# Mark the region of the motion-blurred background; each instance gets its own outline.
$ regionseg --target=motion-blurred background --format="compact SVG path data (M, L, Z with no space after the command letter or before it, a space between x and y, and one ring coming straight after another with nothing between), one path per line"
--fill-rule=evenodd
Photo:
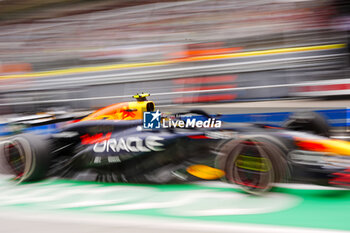
M131 95L141 91L150 92L157 104L175 104L267 100L284 98L337 96L344 97L350 94L349 59L350 3L345 0L149 0L0 0L0 115L19 113L33 113L50 109L88 110L127 99Z
M327 119L331 127L334 138L350 140L350 111L347 107L350 102L350 0L0 0L0 134L1 140L15 133L33 131L49 134L66 123L60 122L76 119L93 110L116 102L131 101L131 96L142 91L151 93L150 100L169 111L194 107L221 114L221 119L231 122L252 122L282 125L289 116L291 111L303 109L316 110ZM0 177L1 232L58 232L158 232L164 228L166 232L222 232L267 232L278 229L276 225L301 227L298 232L319 232L308 227L324 228L322 232L348 229L349 191L331 192L312 187L309 191L298 187L291 191L282 188L282 192L257 198L227 191L225 186L189 186L136 186L110 187L52 181L24 186L15 186L4 177ZM124 202L135 208L139 204L145 209L126 211L110 208L112 215L108 215L108 204L117 205ZM176 219L187 218L184 225L170 224L162 221L173 215ZM215 207L222 205L225 215L216 214ZM195 227L187 224L196 219L201 220ZM183 208L184 216L176 215L177 208ZM231 216L230 207L240 216ZM209 227L203 225L206 221L216 224ZM202 218L187 215L192 211ZM288 229L284 232L297 232L297 228ZM147 215L158 217L149 222ZM118 213L129 215L130 221ZM147 211L149 206L159 211ZM239 222L251 224L245 228ZM239 109L248 107L249 111L244 112ZM338 101L337 107L329 98ZM162 205L169 209L168 216ZM122 199L130 193L130 199ZM44 209L43 216L37 215ZM235 223L231 229L228 223Z

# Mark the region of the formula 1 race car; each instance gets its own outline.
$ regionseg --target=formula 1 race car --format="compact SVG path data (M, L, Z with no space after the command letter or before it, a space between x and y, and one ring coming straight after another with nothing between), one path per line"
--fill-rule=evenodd
M212 116L201 110L197 110L160 117L159 111L155 112L154 102L146 100L148 93L135 96L138 101L115 104L99 110L84 118L79 122L67 125L56 133L48 136L21 134L3 141L0 147L0 164L3 172L13 174L16 182L32 182L51 177L56 177L104 182L154 183L171 183L204 180L218 180L239 185L245 191L256 194L268 191L276 182L297 182L348 187L350 183L349 173L350 159L350 142L330 139L328 126L323 118L316 114L312 113L291 117L282 128L258 124L237 124L221 122L219 117ZM142 119L146 113L151 115L151 121L161 119L162 127L147 128Z

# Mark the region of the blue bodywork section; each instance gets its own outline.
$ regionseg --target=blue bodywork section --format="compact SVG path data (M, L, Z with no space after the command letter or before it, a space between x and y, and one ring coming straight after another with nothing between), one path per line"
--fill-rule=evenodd
M281 126L283 122L287 120L289 116L293 112L271 112L269 113L258 113L236 114L231 114L221 115L218 119L219 119L225 122L238 123L258 123L270 125L275 126ZM349 122L350 113L350 109L334 109L330 110L321 110L315 111L324 116L332 127L345 127L350 126L350 120ZM35 132L41 134L46 134L55 132L59 125L60 124L51 124L47 125L27 128L22 131L27 132ZM0 124L0 136L7 136L12 134L11 127L7 124ZM206 120L204 116L195 116L196 119Z

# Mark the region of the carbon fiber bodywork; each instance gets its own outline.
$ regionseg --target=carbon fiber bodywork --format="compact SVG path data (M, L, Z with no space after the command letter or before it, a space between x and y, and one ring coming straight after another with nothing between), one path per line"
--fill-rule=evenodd
M350 163L348 156L337 156L324 151L306 150L297 143L300 138L314 141L331 139L307 133L260 125L248 124L233 124L225 123L219 128L164 128L151 130L142 128L142 120L119 121L107 120L81 121L70 125L40 141L48 145L48 152L41 152L31 140L31 136L16 136L22 138L30 144L32 153L37 160L48 162L49 166L34 177L26 176L28 161L25 149L10 154L11 147L17 147L13 140L2 146L2 150L18 180L23 181L31 181L38 180L48 177L60 177L64 178L105 182L164 183L184 182L200 180L214 180L221 179L227 182L238 184L249 192L269 190L275 182L297 182L347 186L349 182L346 177L347 168ZM21 156L25 158L22 162L22 167L14 169L15 163ZM37 169L37 165L32 162L32 169Z

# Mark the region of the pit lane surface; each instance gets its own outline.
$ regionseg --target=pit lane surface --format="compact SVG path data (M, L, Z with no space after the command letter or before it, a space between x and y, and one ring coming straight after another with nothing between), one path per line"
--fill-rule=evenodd
M47 180L42 182L22 185L14 185L7 177L1 176L0 181L0 220L1 232L70 232L181 232L307 232L335 232L350 231L347 214L350 207L350 193L346 190L303 185L290 185L279 187L267 195L259 197L242 193L233 186L219 182L206 182L191 184L167 185L99 184L95 183L60 180Z

